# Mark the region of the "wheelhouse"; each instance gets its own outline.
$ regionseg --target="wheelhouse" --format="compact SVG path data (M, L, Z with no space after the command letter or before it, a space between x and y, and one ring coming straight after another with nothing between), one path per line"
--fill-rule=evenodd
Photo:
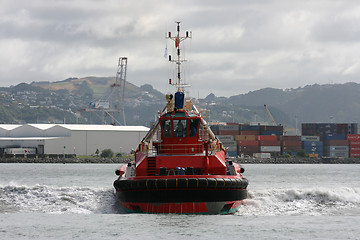
M174 111L166 113L160 117L161 133L161 137L158 141L153 143L157 150L157 154L197 154L203 152L203 143L200 137L200 125L201 117L193 112L183 111Z

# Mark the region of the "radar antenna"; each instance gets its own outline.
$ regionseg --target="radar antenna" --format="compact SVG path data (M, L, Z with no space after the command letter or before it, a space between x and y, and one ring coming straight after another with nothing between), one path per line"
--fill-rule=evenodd
M188 32L187 30L185 36L180 36L180 23L182 22L175 22L177 25L177 34L173 37L171 32L168 32L168 34L165 39L170 39L174 41L175 43L175 48L177 53L177 57L176 59L172 59L170 54L169 57L169 61L177 64L177 79L175 83L174 82L173 84L171 79L169 79L169 84L177 87L177 91L179 92L183 92L183 88L186 87L191 86L185 83L184 83L181 77L181 65L182 63L188 61L184 59L181 59L181 57L180 52L181 54L180 43L183 41L188 38L192 38L192 31Z

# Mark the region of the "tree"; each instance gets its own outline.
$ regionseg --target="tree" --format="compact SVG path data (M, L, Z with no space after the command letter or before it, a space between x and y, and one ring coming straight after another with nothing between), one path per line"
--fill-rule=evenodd
M97 150L95 152L96 156L98 156L100 152L99 149L95 149Z
M104 158L109 158L113 157L114 154L112 150L110 149L106 149L102 150L102 151L100 156Z

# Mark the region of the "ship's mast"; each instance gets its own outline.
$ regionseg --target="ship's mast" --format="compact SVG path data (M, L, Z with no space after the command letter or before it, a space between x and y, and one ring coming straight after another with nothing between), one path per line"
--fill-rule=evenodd
M190 32L186 31L186 35L184 36L180 36L180 23L182 22L175 22L177 25L177 32L176 36L172 36L171 32L169 32L167 37L165 38L173 40L175 43L175 48L177 53L177 57L174 61L171 57L171 55L169 55L169 61L177 64L177 80L174 84L170 78L169 80L169 84L176 86L178 92L183 92L183 88L189 86L189 85L183 82L181 76L181 63L186 61L185 59L181 59L180 43L186 39L188 38L192 38L192 32Z

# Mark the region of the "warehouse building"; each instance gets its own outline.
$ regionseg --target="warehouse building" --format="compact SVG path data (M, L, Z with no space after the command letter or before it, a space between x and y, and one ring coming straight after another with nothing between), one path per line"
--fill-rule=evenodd
M149 128L142 126L124 126L102 125L56 124L36 124L12 125L0 124L0 153L3 154L63 154L88 155L94 155L97 150L101 151L105 149L110 149L115 153L122 153L127 154L137 147L139 143L149 130Z

